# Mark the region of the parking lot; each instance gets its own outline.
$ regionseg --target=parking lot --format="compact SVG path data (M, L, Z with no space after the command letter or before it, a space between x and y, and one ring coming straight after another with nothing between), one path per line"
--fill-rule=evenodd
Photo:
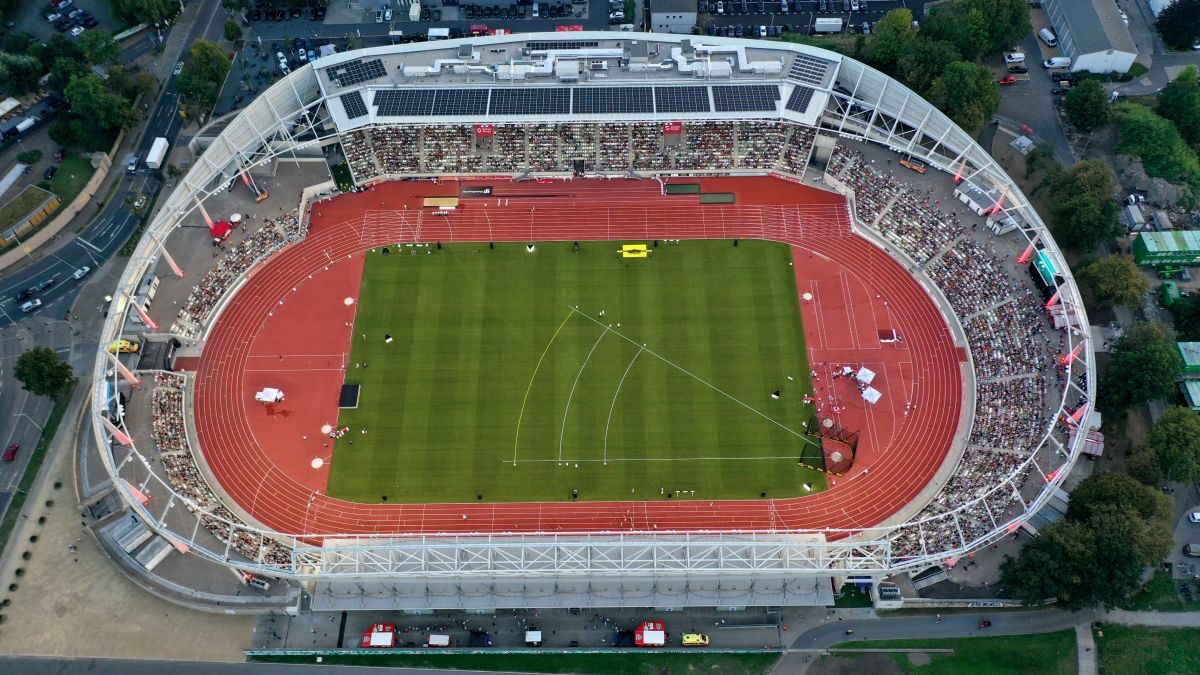
M775 37L785 33L811 34L817 18L842 19L840 33L864 33L864 22L866 32L890 10L906 7L907 3L901 0L807 0L800 2L785 0L701 0L699 24L706 34L733 37ZM909 6L918 22L922 17L922 5Z

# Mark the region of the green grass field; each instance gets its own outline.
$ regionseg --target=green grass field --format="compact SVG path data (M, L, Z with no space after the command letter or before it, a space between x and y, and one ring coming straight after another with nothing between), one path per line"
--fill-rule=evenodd
M1114 624L1102 624L1103 636L1096 637L1101 672L1119 674L1158 675L1172 675L1200 672L1200 629L1133 626L1125 626Z
M588 242L576 253L571 243L541 243L532 255L521 245L462 245L369 252L365 265L347 382L361 385L359 408L341 411L340 422L351 427L352 444L338 443L328 483L328 495L359 502L448 502L559 501L572 499L573 489L586 501L672 498L719 499L792 496L825 488L824 475L797 463L800 458L819 464L820 452L803 433L814 411L801 400L811 389L790 251L786 245L756 241L692 241L658 247L648 259L620 259L615 242Z
M608 653L574 654L551 653L535 654L368 654L326 655L322 657L322 664L362 666L381 668L431 668L538 673L573 673L579 675L657 675L681 673L710 673L724 675L761 675L769 673L780 657L776 652L739 654L718 653L665 654L641 653ZM314 656L253 656L249 660L255 662L303 664L315 664Z
M922 647L936 649L954 649L952 654L930 653L926 665L916 665L907 653L888 654L904 674L936 673L942 675L1023 675L1033 673L1049 675L1073 675L1076 671L1075 635L1073 630L1056 632L1024 635L959 638L867 641L841 643L835 647L853 649L914 649ZM840 652L833 656L824 658L840 660L863 659L865 655L854 655Z

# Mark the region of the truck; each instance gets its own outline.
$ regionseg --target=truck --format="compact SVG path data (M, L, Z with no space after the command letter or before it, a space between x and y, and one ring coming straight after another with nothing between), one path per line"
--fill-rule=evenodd
M840 18L828 18L824 17L815 19L814 26L814 33L840 33L843 29L843 20Z
M33 117L26 117L21 122L16 125L15 129L18 134L20 134L32 128L37 123L37 119Z
M396 645L395 630L395 625L391 623L378 623L372 625L364 632L361 643L361 648L392 648Z
M445 40L450 38L450 29L445 27L441 27L439 28L429 28L427 32L427 41Z
M652 621L647 621L641 623L635 632L634 643L636 647L661 647L665 646L667 636L665 626L662 622Z
M156 137L147 155L145 162L147 166L151 169L157 170L161 168L169 146L167 139L163 137Z
M2 118L20 106L20 102L15 98L9 97L0 102L0 118Z
M410 22L415 22L419 21L422 7L420 1L414 1L410 6L409 14L409 18Z

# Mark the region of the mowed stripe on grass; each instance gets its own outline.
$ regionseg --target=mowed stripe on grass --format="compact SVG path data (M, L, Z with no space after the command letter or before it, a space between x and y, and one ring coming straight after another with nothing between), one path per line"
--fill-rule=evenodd
M359 409L342 411L340 422L352 430L336 443L328 486L329 496L364 502L540 501L585 500L667 499L719 499L793 496L824 487L824 476L796 463L820 455L801 434L814 411L801 400L811 390L790 253L787 245L757 241L688 241L658 247L649 259L620 259L615 242L590 242L575 253L572 243L540 243L532 255L521 245L453 245L442 248L405 247L367 253L347 382L362 385Z

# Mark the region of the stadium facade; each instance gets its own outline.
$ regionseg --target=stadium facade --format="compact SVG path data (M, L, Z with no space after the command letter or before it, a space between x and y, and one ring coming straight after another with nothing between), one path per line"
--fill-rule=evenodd
M173 230L202 221L201 204L218 205L221 193L246 173L282 160L322 159L322 147L359 140L374 129L395 129L399 139L415 127L456 126L467 144L506 128L532 129L557 124L669 128L673 123L774 123L815 137L804 167L827 161L838 138L878 144L955 179L962 194L992 214L988 221L997 233L1016 232L1051 267L1073 376L1051 407L1059 418L1085 424L1094 398L1093 353L1081 298L1062 255L1032 206L989 153L937 109L889 76L842 55L802 45L696 36L585 32L493 36L372 48L324 57L289 74L219 126L219 134L194 141L201 154L149 224L119 283L99 344L108 345L138 320L138 286L168 250ZM104 349L99 349L92 389L91 425L106 468L129 511L174 547L242 571L315 583L314 606L333 608L388 608L642 606L724 606L822 604L828 601L830 579L877 579L899 571L923 569L967 554L1014 531L1051 498L1080 454L1087 434L1073 434L1069 445L1051 424L1020 466L978 496L938 515L921 514L854 531L543 533L456 535L307 536L306 532L271 532L235 515L241 508L215 509L179 492L153 469L155 449L151 439L133 438L114 402L129 385ZM634 153L616 153L606 162L602 150L597 161L507 162L501 157L475 162L430 152L408 165L387 167L371 161L352 166L358 182L444 175L597 175L645 177L697 174L789 175L786 167L689 165L684 151L668 163L640 161ZM1037 449L1056 447L1054 466L1039 464ZM165 328L147 339L174 338ZM332 182L305 192L326 193ZM951 537L925 537L935 529ZM899 539L917 543L901 550Z

